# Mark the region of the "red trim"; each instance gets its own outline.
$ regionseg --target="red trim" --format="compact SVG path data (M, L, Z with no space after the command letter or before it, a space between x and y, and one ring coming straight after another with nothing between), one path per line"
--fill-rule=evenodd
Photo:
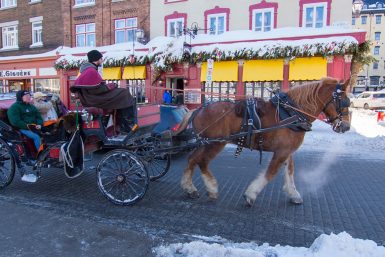
M332 0L300 0L299 2L300 8L299 26L302 27L303 21L303 6L306 4L312 4L323 3L327 3L327 10L326 21L326 26L330 26L331 7L331 4Z
M273 27L276 28L277 28L277 23L278 3L270 2L269 3L264 0L261 3L252 5L249 6L249 29L252 30L253 30L252 26L253 16L253 11L256 10L272 8L274 9L274 22Z
M282 91L287 92L289 89L289 74L290 66L288 62L286 63L284 63L283 70L283 76L282 87Z
M218 42L203 43L195 44L191 45L194 46L202 46L214 44L230 44L237 43L254 42L267 41L288 40L293 40L312 39L319 38L336 37L351 36L355 38L358 42L360 44L364 42L365 42L365 36L366 32L355 32L351 33L333 34L317 35L297 37L292 37L272 38L263 39L239 40L236 41Z
M218 14L225 13L226 13L226 31L229 31L229 24L230 12L230 8L220 8L219 6L215 6L215 8L213 9L206 10L204 13L204 28L207 35L208 27L207 25L208 21L208 15Z
M175 12L169 15L167 15L164 17L165 25L165 36L167 36L167 30L168 20L178 19L183 18L184 20L184 27L186 27L187 23L187 13L178 13L176 10Z
M164 4L172 4L174 3L185 2L189 0L178 0L174 1L166 0L164 2Z

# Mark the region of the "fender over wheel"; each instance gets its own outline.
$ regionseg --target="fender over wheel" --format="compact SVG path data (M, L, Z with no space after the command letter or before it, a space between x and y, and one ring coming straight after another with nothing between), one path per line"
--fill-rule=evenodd
M148 188L149 182L149 177L144 164L136 155L125 149L117 149L109 152L102 158L97 167L97 180L98 186L102 194L110 201L118 205L130 205L137 202L143 198Z
M0 138L0 189L2 189L8 186L13 180L15 173L15 161L13 156L11 147L7 144L7 142Z

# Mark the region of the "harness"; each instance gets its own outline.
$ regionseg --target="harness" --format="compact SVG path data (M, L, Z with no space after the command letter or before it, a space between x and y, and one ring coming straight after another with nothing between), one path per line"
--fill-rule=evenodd
M269 101L276 107L280 120L282 120L286 119L290 117L296 116L298 117L298 121L291 125L286 126L292 130L297 132L310 131L311 131L311 128L312 124L311 124L303 113L296 110L298 107L290 98L286 93L281 92L276 94ZM290 108L293 107L295 108Z

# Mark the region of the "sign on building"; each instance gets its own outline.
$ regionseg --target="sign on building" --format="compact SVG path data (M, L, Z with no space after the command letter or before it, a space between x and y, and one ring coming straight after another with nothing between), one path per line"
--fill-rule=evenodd
M25 77L30 78L28 77L36 76L36 69L20 69L18 70L0 70L0 78L20 78Z
M201 90L199 89L184 89L184 103L187 104L201 104Z

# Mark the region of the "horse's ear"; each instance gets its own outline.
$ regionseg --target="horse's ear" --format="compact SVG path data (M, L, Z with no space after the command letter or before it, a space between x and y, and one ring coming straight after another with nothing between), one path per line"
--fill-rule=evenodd
M351 78L347 79L343 84L343 89L348 92L350 91L350 84Z

